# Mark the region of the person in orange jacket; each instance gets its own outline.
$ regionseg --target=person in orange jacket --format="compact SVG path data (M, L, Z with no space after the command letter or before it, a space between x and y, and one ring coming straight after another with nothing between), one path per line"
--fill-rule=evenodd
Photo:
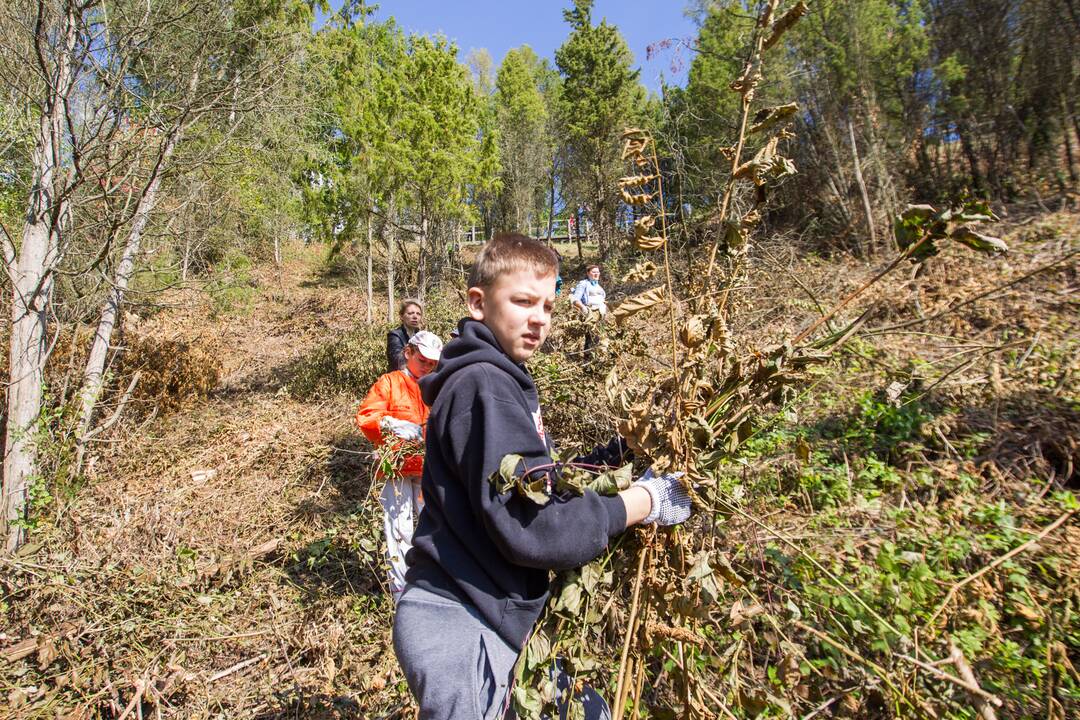
M377 475L386 478L380 496L380 501L383 508L390 587L395 603L404 587L405 555L411 547L413 530L423 505L420 483L423 466L423 440L429 409L422 400L418 380L435 368L441 354L442 342L434 333L419 330L410 339L404 350L405 367L382 375L373 385L357 411L356 424L366 437L378 447L390 446L397 450L408 444L415 446L415 453L406 448L398 467L386 474L381 467Z

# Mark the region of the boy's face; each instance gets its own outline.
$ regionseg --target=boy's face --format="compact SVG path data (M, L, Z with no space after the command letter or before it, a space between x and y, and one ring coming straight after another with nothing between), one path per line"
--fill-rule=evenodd
M540 276L532 269L522 269L500 276L492 286L486 289L475 287L469 289L468 299L470 316L474 319L483 322L492 332L503 351L516 362L521 363L527 360L543 343L547 336L550 326L552 308L555 302L555 275L551 274Z

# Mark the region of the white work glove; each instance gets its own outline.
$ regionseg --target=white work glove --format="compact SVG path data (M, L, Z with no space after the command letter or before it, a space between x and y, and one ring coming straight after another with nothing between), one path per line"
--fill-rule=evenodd
M423 430L421 426L417 424L390 416L386 416L381 420L379 425L382 430L386 431L403 440L418 442L423 440Z
M642 522L646 524L655 522L660 525L672 525L682 523L689 518L691 510L691 499L679 479L684 473L678 472L655 476L650 468L634 485L641 486L649 493L651 500L651 509L649 514Z

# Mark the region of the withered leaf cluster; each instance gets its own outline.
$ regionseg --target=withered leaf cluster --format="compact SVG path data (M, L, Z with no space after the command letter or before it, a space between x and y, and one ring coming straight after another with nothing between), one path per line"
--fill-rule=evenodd
M659 169L654 167L655 156L646 154L646 149L654 146L654 141L648 133L636 128L628 128L622 133L623 145L622 159L631 161L638 170L653 170L647 174L637 174L624 177L619 180L619 188L623 202L633 207L645 207L660 198L659 181L660 183ZM655 251L663 248L666 242L664 235L653 232L659 218L658 214L648 213L634 221L634 245L641 251ZM646 188L655 183L658 188L654 191ZM662 206L658 212L663 212Z

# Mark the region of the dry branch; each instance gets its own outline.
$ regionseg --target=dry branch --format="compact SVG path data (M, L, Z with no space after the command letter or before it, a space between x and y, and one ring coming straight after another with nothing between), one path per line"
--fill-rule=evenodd
M224 678L261 661L269 657L265 652L256 656L235 664L211 676L207 682L212 683Z
M989 572L1008 560L1028 550L1067 521L1076 511L1070 510L1065 512L1033 538L996 559L986 566L953 585L939 605L931 615L926 625L932 626L937 617L943 612L961 588Z
M997 697L985 691L974 682L972 678L959 678L943 671L932 664L924 662L904 654L897 653L897 657L913 664L927 671L939 679L952 683L979 697L983 701L991 703L996 706L1002 706L1002 701ZM950 661L959 668L955 658L951 654Z

